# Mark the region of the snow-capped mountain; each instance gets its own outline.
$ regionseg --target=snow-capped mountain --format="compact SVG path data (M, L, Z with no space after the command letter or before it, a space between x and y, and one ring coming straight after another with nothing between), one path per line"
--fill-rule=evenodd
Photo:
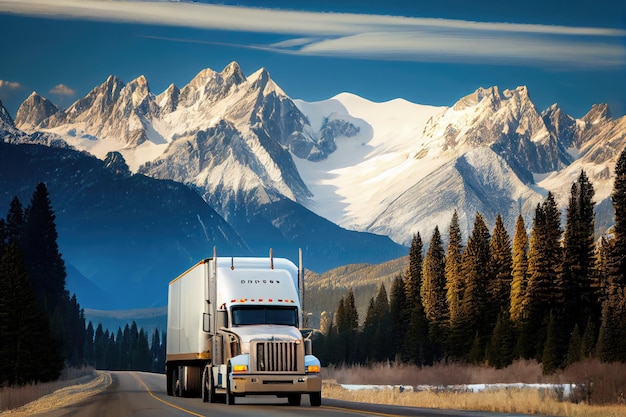
M525 87L500 92L496 87L486 89L481 88L449 107L420 106L400 99L377 104L345 92L327 101L311 103L296 100L296 104L310 118L312 125L327 118L349 121L361 129L353 138L338 138L338 149L321 163L295 159L302 177L314 196L306 206L344 227L387 235L398 242L409 245L412 233L420 231L427 240L436 225L445 231L456 208L465 233L471 229L476 211L481 213L492 223L498 213L502 214L511 233L517 216L521 212L530 226L536 205L551 190L564 207L571 186L583 168L596 188L598 211L597 226L606 227L609 223L613 164L626 143L626 116L613 121L604 104L596 106L580 120L576 120L554 105L540 114L534 106Z
M234 61L220 73L206 68L182 88L172 85L155 97L143 76L125 84L114 75L66 110L58 110L33 94L18 110L15 126L30 133L42 132L62 138L72 146L104 158L111 150L121 153L132 172L190 184L242 235L268 229L278 234L291 233L294 224L285 221L276 208L289 206L292 213L307 209L347 229L384 235L405 246L417 230L427 238L436 224L444 230L456 208L468 231L478 210L492 223L499 212L511 231L517 214L523 214L530 225L535 205L551 190L564 205L572 182L584 168L594 184L598 206L605 205L612 185L611 174L616 157L625 144L626 118L613 120L605 105L598 105L578 121L554 105L542 112L536 109L525 86L503 91L496 87L480 88L449 107L419 105L399 99L377 104L346 92L319 103L290 99L263 68L246 77Z

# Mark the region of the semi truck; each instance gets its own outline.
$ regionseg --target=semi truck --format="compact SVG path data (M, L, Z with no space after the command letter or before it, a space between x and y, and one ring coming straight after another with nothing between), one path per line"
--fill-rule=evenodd
M290 405L299 406L303 394L308 394L311 406L321 406L321 391L320 362L312 353L312 342L302 330L303 318L302 303L304 292L304 270L302 266L302 251L299 252L299 267L286 258L274 258L271 249L269 257L218 257L214 248L213 257L201 260L169 283L168 298L166 365L167 394L175 396L201 396L204 402L215 402L221 398L228 404L235 404L236 398L248 395L273 395L287 399Z

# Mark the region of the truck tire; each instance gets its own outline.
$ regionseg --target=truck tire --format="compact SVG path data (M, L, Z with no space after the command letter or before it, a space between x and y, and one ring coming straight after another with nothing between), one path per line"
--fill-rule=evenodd
M210 366L208 364L204 369L202 377L202 388L201 386L202 395L203 402L215 403L215 388L213 380L213 373Z
M291 406L300 406L301 402L301 394L289 394L288 397L288 404Z
M230 382L231 368L229 363L227 374L227 385L225 398L227 406L228 405L235 405L235 396L233 392L231 391Z
M320 392L310 393L309 395L310 405L314 407L318 407L321 406L321 397L322 399L321 390Z

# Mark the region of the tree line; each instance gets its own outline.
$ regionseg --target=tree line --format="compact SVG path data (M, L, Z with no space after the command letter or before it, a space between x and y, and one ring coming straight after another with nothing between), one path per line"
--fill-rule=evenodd
M91 322L86 326L84 314L75 295L70 296L66 288L66 269L57 242L55 216L45 183L38 183L29 205L25 208L17 197L12 198L6 219L0 219L0 386L20 386L30 383L57 380L64 367L92 366L98 369L141 370L163 372L165 357L165 334L161 338L157 328L152 337L152 343L148 345L147 334L134 323L119 329L116 336L98 325L95 331Z
M448 230L448 243L445 249L440 229L436 226L425 254L420 233L413 235L406 272L395 278L388 293L384 284L380 286L377 295L370 300L364 321L360 326L352 289L340 299L334 315L323 319L316 351L325 364L345 364L393 361L424 366L443 361L453 361L487 365L499 368L505 367L517 359L533 359L541 362L546 375L587 357L596 357L605 362L626 361L626 149L618 158L612 195L615 223L609 235L594 240L594 188L583 170L571 187L563 230L561 223L561 213L551 192L537 205L529 234L522 215L518 216L513 239L508 233L499 214L491 234L482 215L477 213L467 242L463 244L457 212L453 214Z
M76 366L83 363L83 349L85 333L85 322L83 312L74 294L71 298L65 287L66 269L57 244L57 234L54 215L46 186L40 182L34 192L29 205L25 210L17 196L12 199L6 219L0 220L0 385L21 385L32 382L56 380L65 365Z
M148 333L138 327L134 320L130 326L126 324L123 330L119 326L115 335L99 323L95 331L91 320L87 327L87 335L85 345L85 363L97 369L118 370L133 370L164 373L165 367L166 341L166 333L160 334L158 327L153 333L149 344Z

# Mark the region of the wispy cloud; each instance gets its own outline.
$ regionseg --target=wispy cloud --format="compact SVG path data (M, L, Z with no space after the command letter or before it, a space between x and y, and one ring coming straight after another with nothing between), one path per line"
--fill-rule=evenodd
M506 23L356 14L304 12L177 2L73 0L0 0L0 11L30 15L72 19L87 19L181 26L207 29L288 35L291 39L278 43L264 45L250 44L236 46L260 48L282 53L348 57L364 59L378 59L435 62L483 62L540 66L579 67L618 67L626 65L626 30L610 28L580 27Z
M21 84L17 82L13 82L4 80L0 80L0 90L17 90L22 89L22 88Z
M67 86L63 84L58 84L50 90L51 95L52 94L64 96L74 96L76 91Z

